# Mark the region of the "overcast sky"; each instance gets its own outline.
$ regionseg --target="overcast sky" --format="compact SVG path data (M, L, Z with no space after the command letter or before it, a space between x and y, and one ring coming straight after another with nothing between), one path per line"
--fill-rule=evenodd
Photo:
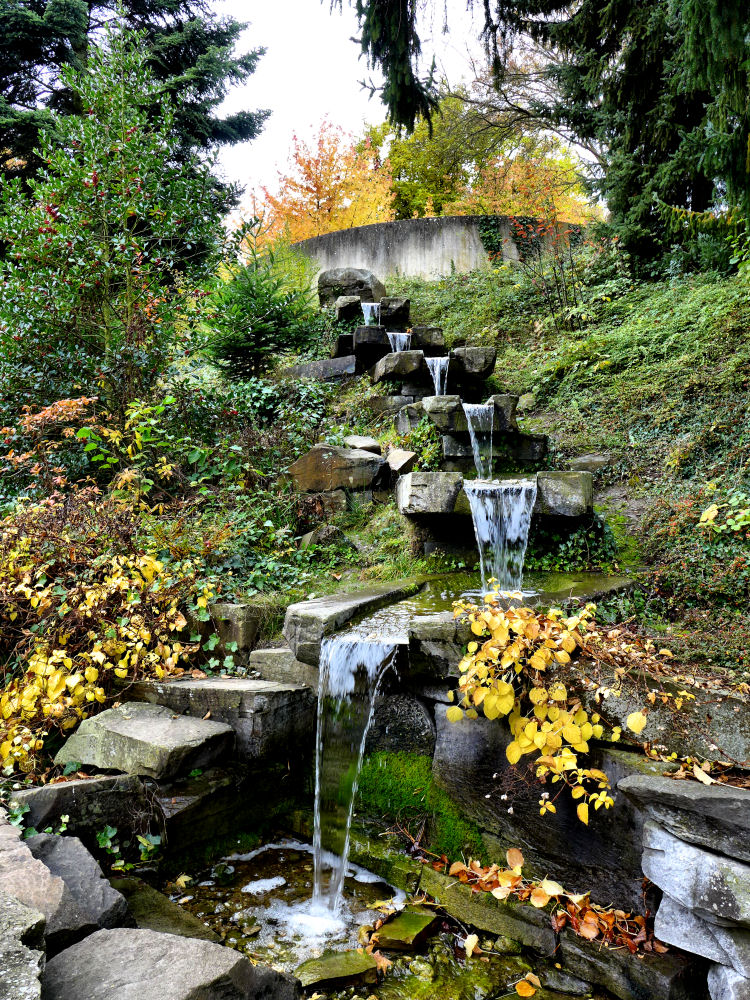
M356 17L345 0L342 13L330 10L329 0L214 0L216 10L251 24L241 40L241 48L265 47L267 51L247 85L233 90L224 105L228 110L266 108L273 111L259 139L222 151L221 160L227 177L250 188L265 184L273 187L277 166L285 165L294 133L307 138L325 116L348 131L358 134L364 122L377 123L386 117L378 96L370 99L358 82L370 74L356 44L350 40L357 32ZM434 51L439 67L454 84L470 75L470 51L479 54L478 29L464 9L465 0L450 0L452 33L448 38L441 33L440 2L435 24L428 20L421 31L427 66Z

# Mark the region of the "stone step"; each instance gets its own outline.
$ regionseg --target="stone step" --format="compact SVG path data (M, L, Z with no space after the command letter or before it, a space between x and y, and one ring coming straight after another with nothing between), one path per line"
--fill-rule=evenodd
M57 753L54 761L59 765L77 762L86 767L143 775L157 779L168 778L195 768L209 766L232 755L235 734L230 726L220 721L198 719L175 714L174 708L159 704L142 704L132 701L85 720Z
M303 752L312 739L315 715L315 697L309 688L299 684L235 677L210 677L198 679L138 682L131 687L127 695L135 701L147 702L154 706L163 706L194 724L208 715L213 724L222 726L235 733L238 757L247 761L270 757L280 752L286 760L290 747Z
M318 668L302 662L296 659L293 651L287 647L256 649L249 656L249 669L259 672L263 680L284 684L302 685L310 688L317 693L318 687Z

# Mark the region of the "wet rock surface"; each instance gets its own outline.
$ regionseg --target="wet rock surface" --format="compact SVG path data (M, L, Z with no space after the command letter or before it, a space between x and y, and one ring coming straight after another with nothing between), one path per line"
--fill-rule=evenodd
M431 756L434 751L436 735L431 713L425 704L416 697L402 694L381 696L376 703L365 746L365 754L379 752L406 752L426 754Z

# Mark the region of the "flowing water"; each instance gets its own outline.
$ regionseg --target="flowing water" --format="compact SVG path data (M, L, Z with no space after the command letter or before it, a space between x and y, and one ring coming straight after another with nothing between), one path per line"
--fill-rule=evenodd
M476 539L479 552L483 591L488 593L495 586L502 591L516 591L522 588L524 562L532 513L536 500L537 484L535 479L509 479L497 481L464 481L464 488L470 504Z
M491 479L493 469L492 452L492 439L494 419L494 404L477 404L463 403L463 408L467 421L477 475L479 479Z
M442 396L446 394L449 361L449 357L426 357L426 362L434 383L435 395Z
M380 303L372 303L362 302L361 305L366 326L375 325L379 324L380 312Z
M401 352L410 350L411 340L411 333L395 332L387 332L387 336L392 350L394 352Z

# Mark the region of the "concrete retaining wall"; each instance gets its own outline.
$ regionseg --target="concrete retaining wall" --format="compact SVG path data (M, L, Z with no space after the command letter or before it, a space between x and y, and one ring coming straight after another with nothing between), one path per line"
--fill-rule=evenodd
M346 229L298 242L294 246L314 260L321 270L339 267L366 268L382 278L397 274L427 278L488 267L488 258L479 235L479 216L451 216L396 221ZM517 251L510 237L510 221L503 218L502 231L507 240L503 253L504 259L517 259Z

